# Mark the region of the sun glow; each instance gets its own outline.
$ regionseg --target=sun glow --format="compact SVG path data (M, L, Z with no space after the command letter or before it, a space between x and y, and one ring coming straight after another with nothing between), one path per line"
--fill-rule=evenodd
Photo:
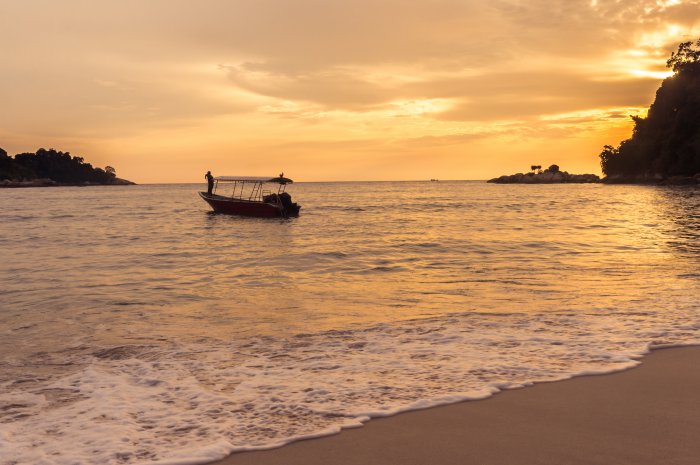
M663 65L679 43L700 37L700 11L693 0L600 1L494 2L369 1L337 2L298 0L293 5L282 2L217 1L204 10L192 2L163 0L143 2L63 0L43 3L41 16L31 2L6 2L1 22L5 36L24 40L0 43L3 67L0 79L3 107L0 113L0 147L11 154L52 147L83 156L97 166L113 165L120 177L143 183L200 180L203 167L234 172L266 172L269 166L284 166L300 180L420 178L427 167L439 178L486 178L514 170L535 159L586 172L596 172L600 147L628 138L633 124L628 115L649 106L661 81L673 74ZM41 32L25 37L28 29Z
M391 113L398 116L403 115L417 116L432 113L437 113L445 111L451 108L452 106L451 102L446 99L425 99L423 100L411 100L394 102L393 107L396 109L390 112Z
M667 8L671 6L679 5L683 2L680 0L661 0L656 2L658 5L663 8Z
M646 78L664 79L673 75L674 74L672 70L662 71L655 71L647 70L635 69L628 72L634 76Z
M638 45L643 48L656 49L663 49L667 47L669 43L675 43L686 36L689 31L685 30L682 26L675 24L668 24L662 29L642 34L637 41Z

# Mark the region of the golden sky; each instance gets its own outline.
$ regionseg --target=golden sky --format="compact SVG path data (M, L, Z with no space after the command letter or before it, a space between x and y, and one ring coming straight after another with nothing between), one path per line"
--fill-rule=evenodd
M644 113L666 72L665 61L679 42L700 37L700 1L666 0L51 0L0 0L0 146L11 154L52 147L86 157L95 166L113 165L119 176L138 182L199 182L208 168L216 175L276 175L281 171L296 180L484 179L556 163L569 172L600 172L597 156L604 144L616 144L631 134L630 114Z

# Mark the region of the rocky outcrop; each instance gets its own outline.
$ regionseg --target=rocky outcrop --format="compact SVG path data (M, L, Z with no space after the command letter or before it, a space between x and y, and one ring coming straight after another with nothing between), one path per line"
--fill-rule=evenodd
M653 173L651 174L630 174L632 175L618 174L610 175L603 178L602 182L608 184L637 184L660 185L700 185L700 173L698 173L693 176L683 176L679 175L673 176L667 176L657 173Z
M7 179L3 180L0 180L0 187L43 187L55 186L58 184L56 182L48 178L39 178L41 179L21 180L11 180Z
M87 186L120 185L135 185L135 183L130 181L119 178L115 178L107 183L93 183L89 182L81 183L59 183L48 178L38 178L40 179L22 180L0 180L0 188L16 188L39 187L51 187L74 186L80 187Z
M490 183L498 183L507 184L511 183L530 184L543 184L566 183L596 183L600 182L600 178L596 175L592 174L571 174L567 172L546 170L538 173L519 173L511 175L505 175L489 180Z

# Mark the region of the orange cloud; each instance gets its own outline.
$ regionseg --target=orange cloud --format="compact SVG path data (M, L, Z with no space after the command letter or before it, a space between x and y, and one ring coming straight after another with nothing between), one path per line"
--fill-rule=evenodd
M0 26L6 39L0 45L4 68L0 76L0 146L13 153L51 146L83 155L94 164L116 166L119 175L139 182L198 181L204 168L229 173L257 174L283 170L298 179L388 179L429 177L452 178L483 178L521 169L522 163L557 163L568 170L597 171L599 147L630 135L629 114L641 112L650 103L663 76L665 59L680 41L700 36L700 1L619 0L441 1L358 0L351 2L313 0L283 1L208 0L198 3L187 0L106 0L101 2L28 0L4 3Z

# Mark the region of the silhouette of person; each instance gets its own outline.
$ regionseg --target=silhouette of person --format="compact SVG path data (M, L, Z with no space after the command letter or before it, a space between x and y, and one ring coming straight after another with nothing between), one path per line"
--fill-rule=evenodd
M213 188L214 184L214 178L210 171L207 171L205 177L207 180L208 185L208 189L207 193L208 195L212 195Z

